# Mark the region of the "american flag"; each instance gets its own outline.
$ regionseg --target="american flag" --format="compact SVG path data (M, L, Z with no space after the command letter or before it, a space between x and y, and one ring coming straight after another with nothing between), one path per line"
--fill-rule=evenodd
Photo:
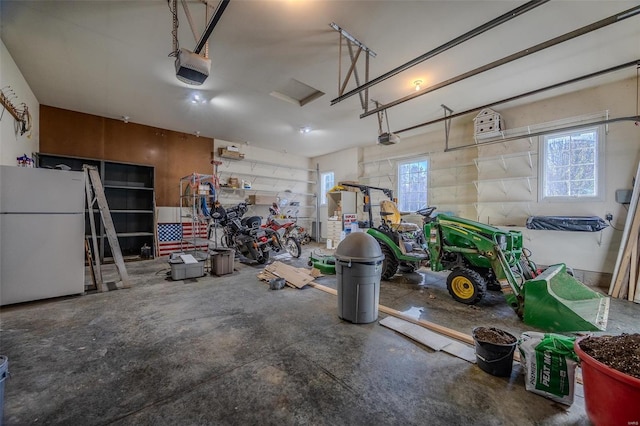
M207 224L203 223L194 224L189 222L185 223L158 223L158 251L159 256L164 256L176 252L194 249L193 238L207 238ZM200 250L208 250L208 244L198 242L196 248Z

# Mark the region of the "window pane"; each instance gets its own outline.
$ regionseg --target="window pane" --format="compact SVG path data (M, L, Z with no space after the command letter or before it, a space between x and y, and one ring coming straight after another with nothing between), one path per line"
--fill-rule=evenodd
M334 173L332 172L321 173L320 201L321 205L327 205L327 195L326 195L329 190L335 186L334 181Z
M398 206L399 210L413 212L427 205L427 177L428 161L425 159L398 164Z
M592 197L597 196L598 182L598 175L597 171L598 163L598 129L588 129L570 133L550 135L544 138L544 148L545 152L543 169L544 189L543 197Z

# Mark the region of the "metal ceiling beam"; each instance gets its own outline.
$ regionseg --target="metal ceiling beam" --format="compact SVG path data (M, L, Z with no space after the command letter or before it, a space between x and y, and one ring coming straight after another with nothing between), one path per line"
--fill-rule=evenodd
M479 143L457 146L450 149L447 144L444 151L448 152L487 145L534 137L555 133L563 132L581 129L587 126L610 124L627 121L631 121L636 123L640 122L640 116L636 115L596 121L596 122L585 123L559 128L550 129L526 134L513 136Z
M349 40L354 44L368 53L371 57L376 57L376 53L370 49L365 45L349 33L334 22L331 22L329 26L340 33L342 37L343 37Z
M541 88L496 101L477 107L436 119L395 131L393 133L398 134L434 124L438 123L445 120L449 120L461 116L480 110L516 100L561 87L567 85L579 82L588 79L624 69L632 66L636 66L640 67L640 59L636 60L574 78Z
M332 100L331 105L338 103L395 75L445 51L514 18L531 10L549 1L550 0L533 0L467 32L460 36L408 62L352 90Z
M199 54L204 47L212 32L215 27L220 19L228 4L230 0L221 0L215 12L204 31L193 53Z
M368 116L376 113L381 109L387 109L426 94L495 68L530 55L572 39L640 14L640 6L637 6L603 19L570 32L507 56L503 58L477 68L420 91L383 105L375 109L366 112L360 115L360 119Z
M365 80L368 80L369 72L369 58L377 56L374 52L350 34L333 22L329 25L340 34L339 45L338 83L338 95L342 95L346 89L346 87L353 75L358 86L360 85L360 81L357 68L357 62L361 52L365 50ZM346 44L348 48L351 61L351 65L343 82L341 77L342 65L342 53L343 39L346 40ZM362 110L367 111L368 95L368 91L365 91L364 97L361 91L359 94ZM353 49L354 45L358 47L358 51L354 54Z

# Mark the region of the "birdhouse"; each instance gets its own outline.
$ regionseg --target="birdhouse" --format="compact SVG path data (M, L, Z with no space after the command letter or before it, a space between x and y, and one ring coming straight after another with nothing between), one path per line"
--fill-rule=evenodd
M490 108L486 108L481 110L479 114L474 119L474 134L476 139L484 139L496 137L501 135L502 130L504 130L504 126L500 114Z

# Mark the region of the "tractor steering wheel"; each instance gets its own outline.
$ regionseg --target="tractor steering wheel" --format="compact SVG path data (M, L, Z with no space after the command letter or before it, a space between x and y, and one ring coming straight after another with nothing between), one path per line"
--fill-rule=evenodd
M416 213L421 215L425 217L430 217L432 213L436 210L437 207L433 206L431 207L426 207L419 210L418 209Z

